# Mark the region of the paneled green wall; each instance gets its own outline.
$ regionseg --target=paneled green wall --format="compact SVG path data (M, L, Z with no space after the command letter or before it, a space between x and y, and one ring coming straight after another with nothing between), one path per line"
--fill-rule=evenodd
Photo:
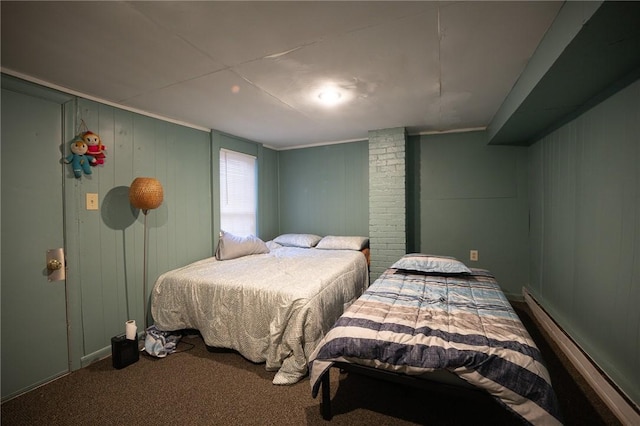
M470 266L488 269L494 273L505 293L511 297L521 297L522 287L528 283L528 209L527 186L527 149L519 147L487 146L485 132L433 135L426 135L409 138L410 151L420 156L418 174L408 174L410 194L419 194L419 202L413 201L415 217L408 222L416 242L414 249L421 252L454 256ZM479 250L479 261L470 261L469 253L470 249Z
M68 284L73 293L69 298L73 300L71 324L73 330L81 329L81 338L76 338L73 347L81 353L83 364L104 355L110 344L110 338L124 331L124 321L134 318L141 328L144 324L143 301L144 214L131 208L128 198L128 187L136 176L148 176L158 178L164 187L164 201L158 209L150 211L147 217L148 233L148 293L159 275L166 271L212 254L211 152L209 132L200 131L140 115L95 102L79 99L75 113L75 130L84 121L89 129L99 134L107 149L105 165L94 168L92 175L76 179L68 168L65 173L67 255L69 267ZM98 193L100 207L98 211L85 210L86 193Z
M368 236L368 186L368 141L356 142L284 151L279 152L280 233L315 233L319 235L357 235Z
M521 288L528 283L528 234L527 149L519 147L487 146L485 132L410 137L407 149L407 239L410 250L453 255L471 266L490 269L498 278L505 292L513 297L521 297ZM285 151L279 152L280 194L280 232L303 232L368 235L368 141ZM469 262L469 249L477 249L480 253L479 262Z
M278 152L264 147L259 151L258 170L259 181L258 220L258 229L260 237L265 241L275 238L279 233L279 193L278 178L279 174L278 169L279 161Z
M547 310L636 403L640 403L640 267L640 80L631 85L530 147L531 217L531 276L529 288Z

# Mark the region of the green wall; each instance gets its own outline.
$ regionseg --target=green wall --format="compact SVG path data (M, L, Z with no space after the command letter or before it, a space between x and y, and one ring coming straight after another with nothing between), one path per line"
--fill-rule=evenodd
M521 298L523 288L528 282L528 236L527 149L521 147L487 146L485 132L415 136L409 138L407 149L407 238L408 250L455 256L471 266L489 269L496 275L504 290L510 297ZM319 234L368 235L368 141L299 149L279 152L280 232L311 232ZM479 250L479 262L469 262L469 249Z
M144 215L130 206L128 199L128 187L136 176L149 176L158 178L164 187L164 201L158 209L150 211L147 217L148 233L148 293L159 275L166 271L212 254L211 226L210 147L209 133L173 124L83 99L78 99L71 123L76 130L83 119L89 129L99 134L107 149L105 165L93 168L93 175L75 179L69 169L65 169L65 204L67 256L69 265L67 284L72 292L71 325L75 337L72 341L72 358L80 354L83 365L110 352L110 338L124 331L124 321L134 318L141 328L144 323L143 300ZM85 210L85 193L98 193L100 207L98 211Z
M259 184L258 217L258 232L260 237L265 241L271 240L280 234L279 224L279 196L278 175L279 159L278 152L263 146L259 153L258 168Z
M530 147L531 267L530 290L554 318L636 403L640 403L640 257L640 80L598 105Z
M415 243L413 249L425 253L449 255L458 258L469 266L487 269L494 273L504 292L513 299L521 297L522 287L528 283L528 209L527 186L527 149L518 147L488 146L485 132L464 133L416 136L409 139L411 150L419 155L418 175L410 174L409 194L419 194L419 201L413 200L414 205L409 222ZM470 261L469 253L470 249L479 250L479 261Z
M368 171L368 141L355 142L283 151L279 151L279 188L280 200L279 207L280 213L279 228L281 233L314 233L320 235L352 235L369 236L368 193L369 184Z

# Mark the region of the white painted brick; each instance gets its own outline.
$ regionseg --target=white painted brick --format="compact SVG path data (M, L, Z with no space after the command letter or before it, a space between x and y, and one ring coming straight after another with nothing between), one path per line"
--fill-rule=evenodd
M406 133L404 128L394 128L392 129L381 129L369 132L369 224L370 244L372 252L371 277L374 279L406 252L406 202L405 198L406 186Z

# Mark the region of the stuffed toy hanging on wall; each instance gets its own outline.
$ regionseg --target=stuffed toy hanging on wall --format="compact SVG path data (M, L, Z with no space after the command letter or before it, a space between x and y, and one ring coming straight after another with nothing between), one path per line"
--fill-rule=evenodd
M65 159L66 163L70 163L74 174L76 178L80 178L83 172L88 175L92 174L90 164L97 161L93 157L86 155L88 148L86 143L81 139L76 138L70 145L71 154L68 155Z
M82 139L88 147L87 155L93 157L96 161L91 163L92 166L100 165L104 164L105 155L103 151L107 148L103 145L99 136L91 131L87 130L82 135Z

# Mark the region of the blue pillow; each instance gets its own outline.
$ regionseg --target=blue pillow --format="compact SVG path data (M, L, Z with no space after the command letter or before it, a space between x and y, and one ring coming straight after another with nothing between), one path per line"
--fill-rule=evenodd
M417 253L412 253L404 256L399 260L393 264L391 268L428 273L457 274L470 274L471 270L464 265L463 263L452 257L432 255Z

